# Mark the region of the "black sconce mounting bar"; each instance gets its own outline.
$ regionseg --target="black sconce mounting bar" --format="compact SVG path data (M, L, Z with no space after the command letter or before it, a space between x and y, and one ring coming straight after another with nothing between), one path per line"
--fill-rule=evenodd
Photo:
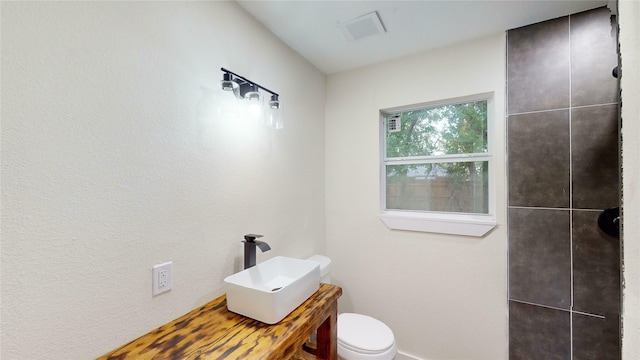
M265 91L273 95L278 96L279 96L279 94L271 90L267 89L267 88L256 83L244 77L224 68L221 68L221 71L232 75L236 78L237 78L241 79L247 83L252 84Z

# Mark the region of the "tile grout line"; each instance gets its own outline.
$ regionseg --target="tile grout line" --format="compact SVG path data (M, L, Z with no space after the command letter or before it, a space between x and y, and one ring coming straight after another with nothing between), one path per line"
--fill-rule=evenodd
M580 109L594 107L613 105L619 105L619 102L609 102L611 103L606 103L592 104L576 106L572 107L571 105L568 107L563 107L548 109L529 111L522 112L509 114L509 115L513 116L533 114L548 112L558 111L565 110Z
M566 208L559 207L557 208L547 207L525 206L515 206L509 205L508 208L511 209L521 209L542 210L548 210L567 211L574 210L578 211L593 212L598 212L598 213L602 211L601 209L588 209L570 208L572 207Z
M505 117L504 121L505 131L505 149L504 158L506 181L505 183L507 192L506 197L507 208L506 213L506 238L506 258L507 272L506 270L507 304L507 356L509 356L510 350L510 337L511 339L510 328L511 316L509 308L509 301L511 296L510 279L511 275L509 270L511 258L510 251L510 231L509 202L510 193L509 164L509 125L510 121L509 104L509 39L510 31L508 30L505 35L505 81L504 86L505 94L504 107Z
M600 319L606 319L606 317L602 315L594 314L587 313L579 311L571 310L571 313L574 314L578 314L580 315L592 317Z
M553 306L536 303L515 299L509 299L510 302L518 303L533 306L554 310L565 312L571 314L569 315L576 314L601 319L605 319L606 317L602 315L589 313L580 311L577 311L569 309L565 309Z
M513 299L509 299L510 301L523 304L540 307L554 310L566 312L571 313L571 309L565 309L549 305L542 304L521 300Z
M569 115L569 181L569 205L570 209L569 214L570 237L569 241L570 251L570 310L569 314L570 318L570 359L574 359L573 348L573 335L574 331L573 326L574 290L574 267L573 244L573 214L574 210L573 197L573 161L572 154L573 150L572 135L572 80L571 37L571 14L568 17L568 31L569 53Z

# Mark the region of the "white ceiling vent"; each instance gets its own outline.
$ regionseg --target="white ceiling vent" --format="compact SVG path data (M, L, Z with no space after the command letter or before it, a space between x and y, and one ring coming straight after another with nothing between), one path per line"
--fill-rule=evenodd
M384 34L386 31L379 17L378 13L374 11L374 12L356 18L340 24L345 36L351 41L356 41L373 35Z

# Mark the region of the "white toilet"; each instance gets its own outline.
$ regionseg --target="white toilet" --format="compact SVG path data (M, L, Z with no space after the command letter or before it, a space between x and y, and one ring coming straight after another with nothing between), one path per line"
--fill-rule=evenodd
M397 347L393 332L387 325L380 321L371 317L364 315L352 313L343 313L338 315L337 326L338 348L338 357L342 360L390 360L394 359L397 352ZM326 283L331 283L330 272L331 260L327 257L320 255L313 255L306 260L319 262L321 273L321 282Z

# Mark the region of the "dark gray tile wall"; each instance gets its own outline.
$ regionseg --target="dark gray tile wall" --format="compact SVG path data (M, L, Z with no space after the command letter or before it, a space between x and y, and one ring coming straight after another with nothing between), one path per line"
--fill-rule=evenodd
M508 38L508 57L507 61L508 83L508 112L512 114L535 111L563 108L569 107L570 63L569 22L567 17L521 28L510 32Z
M589 316L577 313L572 313L573 351L573 360L616 360L620 359L620 343L619 339L620 325L618 317L601 317Z
M560 308L569 310L571 305L571 250L570 235L571 227L569 210L551 210L523 208L510 208L509 213L510 232L509 237L509 277L510 299Z
M570 207L570 153L569 148L570 142L569 109L521 114L509 116L508 126L509 172L509 204L513 206Z
M571 108L571 146L573 193L573 208L584 209L603 209L618 206L619 198L618 120L618 104Z
M509 305L509 312L510 320L509 329L510 337L509 356L511 360L562 360L569 359L571 351L571 324L569 312L528 304L511 301Z
M596 225L599 212L574 210L572 223L573 229L573 309L577 311L605 316L620 313L620 248L618 239L613 238L600 232Z
M620 360L620 252L618 240L600 232L597 226L597 218L602 209L619 206L618 81L610 74L617 63L615 25L606 7L509 31L507 38L508 183L509 221L509 359Z
M609 10L605 7L573 15L570 17L571 65L571 106L578 106L613 103L618 102L618 80L611 75L612 70L618 63L616 48L617 44L616 35L613 29Z

